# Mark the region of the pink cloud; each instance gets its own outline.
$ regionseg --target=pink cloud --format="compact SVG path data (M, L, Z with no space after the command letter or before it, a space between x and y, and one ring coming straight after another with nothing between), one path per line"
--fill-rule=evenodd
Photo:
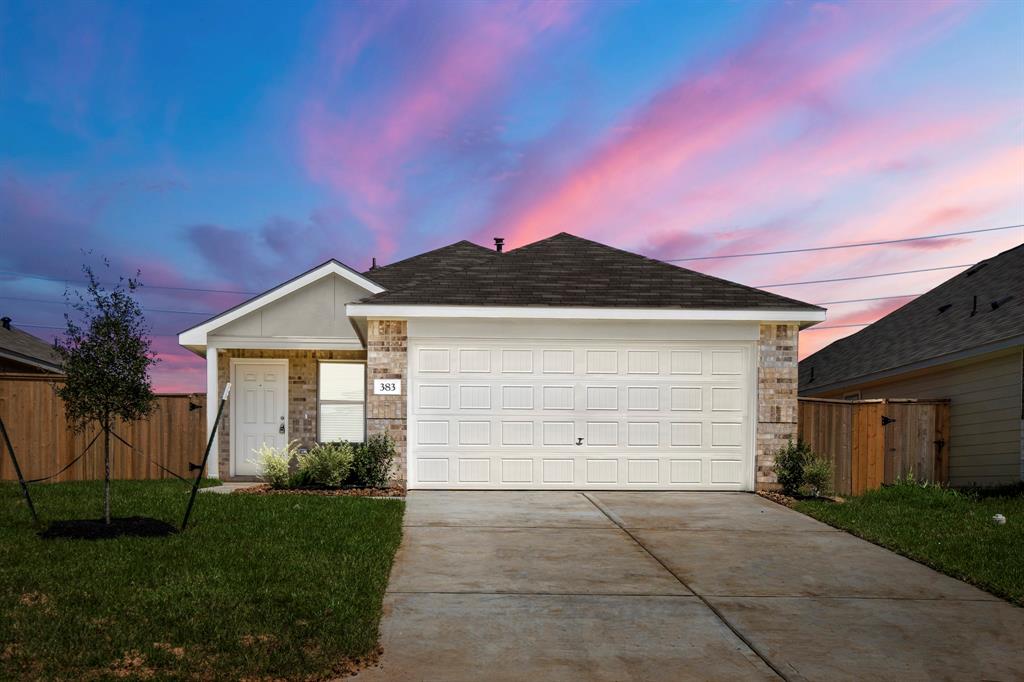
M519 204L498 207L499 231L507 235L514 246L569 227L598 238L619 232L623 222L645 223L633 217L650 213L650 206L679 195L680 178L709 172L705 162L748 148L751 139L774 129L789 117L841 88L844 84L877 68L900 47L906 36L938 19L947 20L940 6L924 3L878 6L868 4L820 7L800 18L787 14L763 29L761 38L664 91L639 110L602 145L546 191ZM673 220L670 215L659 226L665 231L677 231L696 222L689 212ZM745 199L747 187L733 184L727 194L719 193L712 201Z
M399 86L365 102L347 102L342 112L331 104L332 91L320 91L305 102L299 124L303 158L307 171L314 180L327 184L348 198L350 211L378 234L387 249L396 247L394 236L402 231L397 212L403 197L403 177L415 155L448 135L454 125L500 92L518 60L532 49L543 34L569 25L582 5L562 2L532 2L524 3L478 3L467 5L469 12L450 33L421 51L409 45L407 72L400 75ZM350 63L355 60L350 44L343 44L341 62ZM365 49L372 41L372 35L357 43Z

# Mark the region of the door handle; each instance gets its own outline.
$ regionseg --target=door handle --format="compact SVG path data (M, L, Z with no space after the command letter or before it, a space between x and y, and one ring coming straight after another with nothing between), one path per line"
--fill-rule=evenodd
M285 435L286 428L284 422L282 422L279 426L279 433L283 435L284 433Z

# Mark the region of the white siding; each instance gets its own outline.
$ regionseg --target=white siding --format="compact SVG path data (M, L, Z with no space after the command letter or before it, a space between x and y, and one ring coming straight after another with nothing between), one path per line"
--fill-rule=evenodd
M320 338L359 341L346 315L345 305L366 296L365 290L337 275L332 275L319 280L259 309L226 324L210 333L211 342L221 338L237 339L241 338L264 339L283 336Z
M863 398L951 398L950 484L958 486L969 485L994 485L1012 483L1022 479L1022 354L1020 348L1011 352L980 359L931 368L909 377L897 378L870 385L845 387L840 394L860 390Z

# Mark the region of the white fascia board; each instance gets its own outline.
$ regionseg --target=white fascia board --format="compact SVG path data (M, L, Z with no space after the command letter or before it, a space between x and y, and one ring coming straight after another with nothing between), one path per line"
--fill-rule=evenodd
M364 348L363 344L357 339L341 339L330 337L244 337L214 336L209 339L210 344L216 343L218 348L227 349L291 349L295 350L308 349L339 350L360 350Z
M609 308L511 307L404 305L383 305L352 303L346 306L346 314L350 317L364 317L371 319L454 318L555 319L615 320L744 321L814 323L826 320L826 310L781 310L747 309L740 310Z
M383 293L384 288L366 278L337 261L332 260L307 272L209 320L178 334L178 344L184 346L206 346L208 333L232 321L250 313L323 278L332 274L337 275L357 285L371 294Z

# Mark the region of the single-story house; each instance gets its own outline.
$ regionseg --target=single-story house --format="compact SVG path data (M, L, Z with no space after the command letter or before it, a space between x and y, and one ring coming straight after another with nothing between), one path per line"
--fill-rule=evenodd
M893 398L950 398L949 483L956 486L1011 484L1024 479L1024 274L1024 244L977 264L849 337L837 341L799 362L799 389L802 396L854 399Z
M0 320L0 374L46 374L59 375L63 373L61 357L53 345L13 325L11 316L2 316Z
M772 454L796 433L797 330L825 319L825 309L562 233L503 253L499 239L492 250L464 241L360 273L333 259L180 334L178 343L206 358L209 419L211 425L225 383L234 385L208 472L229 480L258 474L251 452L262 443L310 445L339 438L357 442L372 433L391 433L398 446L395 476L412 488L520 489L699 489L744 490L773 485Z

